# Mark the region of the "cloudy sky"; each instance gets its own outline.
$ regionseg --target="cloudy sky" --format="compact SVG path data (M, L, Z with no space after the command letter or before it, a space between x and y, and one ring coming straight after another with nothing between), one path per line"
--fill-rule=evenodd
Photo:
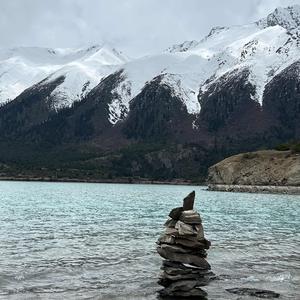
M134 56L155 52L166 48L172 44L194 39L198 40L208 33L212 26L221 25L226 26L236 24L242 24L255 21L265 16L278 6L286 6L294 4L300 4L300 0L173 0L6 0L0 0L0 47L29 46L58 47L77 47L106 42L127 53Z

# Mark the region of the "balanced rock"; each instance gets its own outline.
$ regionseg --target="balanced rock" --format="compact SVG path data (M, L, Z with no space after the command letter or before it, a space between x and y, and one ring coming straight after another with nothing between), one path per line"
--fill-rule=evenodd
M183 210L185 211L189 210L193 210L195 195L195 191L192 192L187 196L183 199Z
M161 297L174 297L178 298L187 297L205 297L206 293L199 288L206 285L216 276L210 270L210 265L206 260L207 255L206 250L210 248L210 243L204 236L204 232L201 218L198 212L194 210L195 191L183 199L183 206L172 209L169 215L170 219L165 222L165 231L160 237L157 242L157 251L164 260L161 268L162 272L159 279L158 283L165 288L159 292Z

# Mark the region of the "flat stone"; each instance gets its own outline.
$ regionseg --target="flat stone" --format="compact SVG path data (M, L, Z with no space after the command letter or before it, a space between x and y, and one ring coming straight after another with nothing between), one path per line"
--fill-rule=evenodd
M183 203L183 209L184 211L191 210L193 209L195 196L195 191L194 191L189 194L189 195L184 198Z
M159 255L166 259L186 264L190 264L198 267L205 270L209 270L211 268L208 262L202 257L200 257L195 255L184 253L179 253L167 250L165 249L167 248L163 247L165 245L159 245L157 248L157 253L158 251Z
M164 226L170 228L175 228L176 223L177 221L171 218L169 219L165 222Z
M169 244L161 244L160 247L161 248L168 253L168 252L179 253L187 254L192 253L193 250L186 248L181 247L181 246Z
M204 244L197 239L197 237L193 237L193 239L185 239L184 237L180 236L176 237L174 237L174 240L175 244L178 244L183 246L186 247L194 249L205 249L205 244Z
M198 274L203 274L201 275L207 274L211 271L197 267L197 266L187 264L168 260L163 260L162 267L160 268L164 269L167 268L171 268L179 270L181 270L189 272L195 272Z
M174 235L172 231L171 231L171 233L166 234L166 233L161 235L158 240L157 243L158 244L165 244L176 245L180 247L190 248L190 250L194 252L202 250L206 249L205 248L205 244L202 243L197 240L197 237L193 237L193 239L192 240L186 239L182 236L177 236L177 230Z
M186 274L181 274L171 275L166 272L162 272L161 276L160 274L160 279L162 279L170 281L170 282L182 280L189 280L194 279L192 280L197 280L198 284L198 286L204 286L208 284L211 279L212 276L205 276L203 275L199 276L199 274L191 272Z
M232 288L230 289L226 289L226 292L227 291L234 294L241 295L252 296L260 298L279 298L280 296L280 294L273 291L260 289L252 288Z
M187 210L182 212L179 219L183 222L187 224L201 224L202 222L201 218L200 217L199 213L193 210Z
M175 282L174 282L168 287L169 291L173 291L171 292L178 291L188 291L192 289L198 285L198 281L196 280L179 280Z
M195 227L197 231L197 239L199 240L203 240L204 238L204 230L202 224L197 224L199 225L195 225Z
M160 276L160 279L166 279L170 281L174 281L190 279L198 279L199 277L198 278L197 274L190 273L186 274L171 275L165 272L162 272Z
M177 229L173 228L169 228L167 227L164 234L167 235L171 235L175 236L179 235L179 233Z
M200 239L197 240L200 242L200 243L205 245L204 249L205 247L205 249L209 249L211 245L211 242L208 240L204 238Z
M187 224L181 221L177 221L176 226L175 224L175 229L177 229L179 234L179 235L186 236L197 236L198 231L197 230L194 226Z
M171 245L175 244L175 237L173 235L169 235L163 234L165 235L160 236L159 240L158 238L157 244L171 244Z
M184 280L182 281L178 281L173 283L166 288L158 292L162 296L166 296L185 297L206 297L207 293L201 289L200 288L196 288L197 284L197 282L192 280Z
M183 207L179 207L172 209L170 213L169 212L169 217L176 221L179 220L180 216L183 211Z

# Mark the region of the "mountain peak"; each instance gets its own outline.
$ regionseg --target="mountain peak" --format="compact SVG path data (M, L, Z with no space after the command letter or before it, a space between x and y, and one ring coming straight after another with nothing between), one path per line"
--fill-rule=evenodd
M292 5L294 6L283 7L279 7L277 8L265 18L264 18L256 23L264 28L278 25L288 30L292 30L300 26L300 5Z
M199 43L199 42L195 40L190 40L192 41L186 41L180 44L176 44L170 47L165 50L167 52L173 53L178 52L185 52L198 45Z

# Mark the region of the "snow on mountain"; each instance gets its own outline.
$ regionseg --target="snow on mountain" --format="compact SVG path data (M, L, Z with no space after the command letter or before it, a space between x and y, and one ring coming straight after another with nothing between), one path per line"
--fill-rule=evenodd
M262 19L257 22L258 25L263 27L263 28L271 26L275 26L278 25L288 30L292 30L300 26L300 5L294 5L286 8L284 8L280 7L275 9L275 11L270 14L265 18Z
M104 77L122 69L122 78L113 92L114 98L109 105L109 121L113 124L126 117L130 108L130 101L141 92L147 82L151 82L157 75L162 77L161 83L169 86L174 95L178 96L187 109L188 113L197 115L201 109L198 99L199 91L204 92L225 73L234 71L238 72L245 69L249 70L249 80L255 87L255 92L252 96L254 100L261 104L265 87L280 71L300 58L300 6L296 5L288 8L278 8L265 18L250 24L227 27L214 27L205 38L198 41L187 41L181 44L172 46L162 53L131 60L111 47L107 46L95 46L85 49L57 49L35 48L19 48L0 51L0 102L11 100L26 88L33 84L47 77L46 83L62 75L65 77L65 81L53 91L52 95L56 98L54 109L69 106L75 101L83 97Z
M114 124L128 113L130 101L141 91L145 84L158 75L163 75L162 83L167 85L172 89L173 93L179 97L185 105L189 113L198 114L201 108L198 99L199 91L205 91L209 85L216 81L223 75L234 70L238 72L246 68L250 71L249 80L256 88L256 92L252 96L254 100L262 104L264 88L269 81L283 69L300 58L300 37L295 30L300 21L299 6L277 9L266 18L254 23L244 25L228 27L214 27L207 36L199 41L187 41L181 44L170 47L162 54L142 58L129 62L123 66L125 79L114 92L119 96L110 104L110 121ZM294 30L293 34L290 29Z
M74 101L79 100L105 76L117 69L119 65L128 61L128 58L115 50L115 49L105 45L103 46L96 45L88 48L80 49L55 49L32 47L24 47L9 49L0 49L0 103L11 101L27 88L48 77L45 83L58 77L64 74L65 78L65 82L52 92L57 98L55 109L71 105Z

